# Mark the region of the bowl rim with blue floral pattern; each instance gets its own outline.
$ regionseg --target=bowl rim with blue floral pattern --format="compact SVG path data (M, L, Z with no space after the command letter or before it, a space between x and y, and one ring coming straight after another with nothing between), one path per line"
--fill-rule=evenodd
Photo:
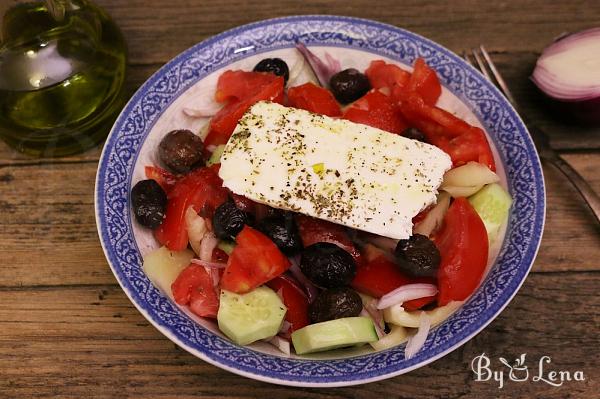
M337 16L310 15L270 19L238 27L205 40L178 55L147 80L128 102L110 132L99 162L95 191L95 205L98 233L108 262L121 287L136 307L157 329L182 348L213 365L243 376L272 383L295 386L344 386L371 382L399 375L429 363L449 353L469 340L489 324L507 305L523 283L534 261L541 239L545 218L545 187L539 158L527 129L513 108L497 89L478 72L451 51L417 34L389 25L365 19ZM200 326L155 288L145 275L133 232L129 198L133 169L141 146L163 111L188 88L212 72L248 55L293 46L300 37L305 44L359 49L411 65L417 57L423 57L438 73L442 84L471 108L490 136L506 171L508 188L514 201L503 245L497 259L479 288L448 320L431 330L423 348L412 358L404 359L404 345L383 351L339 359L321 360L279 357L236 345ZM240 48L247 48L246 53L235 52Z

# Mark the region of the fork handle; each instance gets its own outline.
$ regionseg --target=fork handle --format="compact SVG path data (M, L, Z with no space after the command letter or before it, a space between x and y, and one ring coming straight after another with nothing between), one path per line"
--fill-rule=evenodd
M574 168L570 165L561 157L558 156L551 159L547 159L549 162L565 175L570 182L574 185L584 199L596 218L597 222L600 222L600 198L589 185Z

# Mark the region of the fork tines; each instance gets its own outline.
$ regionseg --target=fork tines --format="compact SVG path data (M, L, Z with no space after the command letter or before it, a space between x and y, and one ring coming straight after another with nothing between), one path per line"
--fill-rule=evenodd
M463 51L462 56L467 62L482 72L483 75L490 81L500 87L500 88L510 102L516 107L516 102L502 76L497 69L491 58L483 45L480 45L478 49L477 48L471 49L471 53L470 55L465 51ZM475 62L472 62L474 58Z

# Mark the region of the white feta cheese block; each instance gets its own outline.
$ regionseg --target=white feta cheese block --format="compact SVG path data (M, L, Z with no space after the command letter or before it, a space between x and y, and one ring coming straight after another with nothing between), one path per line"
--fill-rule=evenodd
M406 239L412 235L412 218L436 200L437 190L446 171L451 168L451 161L448 155L436 147L365 125L319 115L269 102L259 102L250 108L241 119L224 149L219 174L225 186L235 193L277 208L290 210L353 228L396 239Z

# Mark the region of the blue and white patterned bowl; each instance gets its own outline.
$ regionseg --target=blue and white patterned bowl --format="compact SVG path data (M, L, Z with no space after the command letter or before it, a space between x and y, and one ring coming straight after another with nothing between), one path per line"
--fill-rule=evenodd
M95 197L97 226L105 254L118 281L135 306L160 331L180 346L203 360L240 375L278 384L302 386L339 386L365 383L395 376L425 365L457 348L478 333L498 315L516 293L530 270L540 243L545 217L545 191L540 162L530 136L518 115L496 88L460 58L441 46L415 34L395 27L367 20L332 16L300 16L262 21L225 32L200 43L179 55L154 74L136 93L119 116L106 143L98 168ZM507 185L514 202L504 242L496 259L481 286L465 304L445 322L432 330L422 350L408 361L404 356L404 346L380 352L327 360L284 358L246 347L239 347L198 323L153 286L143 272L141 254L148 240L132 221L129 198L132 182L140 178L143 164L151 161L160 133L153 133L170 126L176 108L181 107L182 99L206 81L213 85L219 70L226 67L249 67L267 53L279 54L291 51L297 39L307 44L342 56L349 53L362 66L372 58L384 58L409 65L420 55L438 72L448 98L454 99L467 109L472 121L485 127L497 151L497 161L504 169Z

